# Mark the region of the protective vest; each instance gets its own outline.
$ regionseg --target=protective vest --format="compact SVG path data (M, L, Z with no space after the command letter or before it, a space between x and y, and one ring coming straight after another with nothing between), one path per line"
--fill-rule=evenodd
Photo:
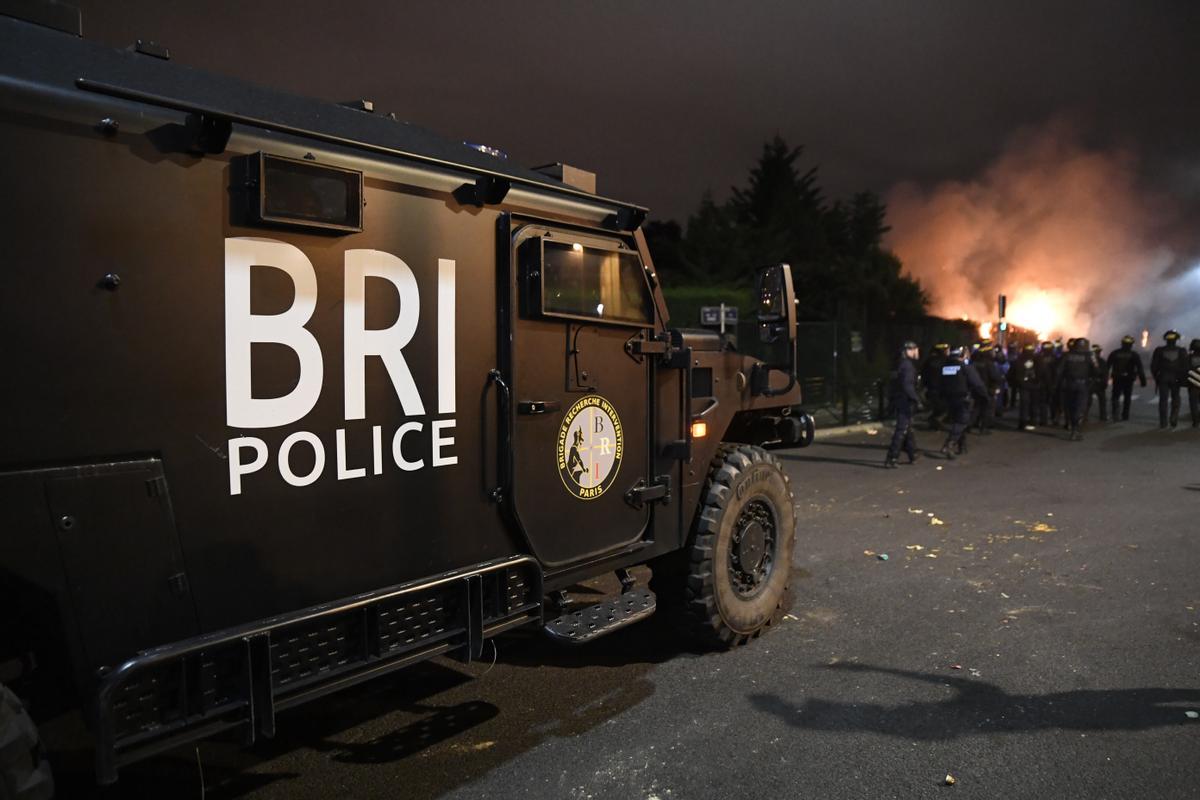
M1086 381L1090 375L1092 361L1091 353L1069 352L1062 359L1063 380L1068 381Z
M1112 364L1112 372L1114 379L1132 379L1136 373L1135 360L1136 354L1131 350L1122 349L1114 351L1110 356Z
M1159 347L1157 351L1159 368L1162 379L1166 381L1178 382L1182 380L1186 369L1185 351L1180 347L1173 345Z
M963 362L955 360L949 360L941 367L941 386L943 394L949 397L965 397L968 393L968 386Z

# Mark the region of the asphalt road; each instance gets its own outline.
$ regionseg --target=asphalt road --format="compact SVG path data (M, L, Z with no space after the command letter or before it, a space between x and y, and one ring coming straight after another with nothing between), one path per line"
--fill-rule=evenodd
M495 663L435 662L279 716L277 739L245 750L229 742L207 742L125 769L112 797L201 797L201 771L207 798L653 798L800 797L825 798L1194 798L1200 796L1200 718L1200 655L1200 430L1159 431L1146 395L1136 402L1134 421L1091 427L1082 443L1068 443L1061 431L1014 432L1010 427L972 440L971 453L952 462L933 456L894 471L881 469L887 429L818 442L808 449L779 453L793 479L801 526L795 556L796 607L782 625L748 647L729 653L692 653L648 621L579 649L561 649L534 637L501 639ZM935 451L941 435L919 432L920 443ZM68 797L85 790L63 775Z

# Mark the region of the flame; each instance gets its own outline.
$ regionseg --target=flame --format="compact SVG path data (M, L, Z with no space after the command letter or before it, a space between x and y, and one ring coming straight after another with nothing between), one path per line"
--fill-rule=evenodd
M1144 349L1148 348L1149 338L1149 333L1148 329L1143 329L1141 336L1141 347Z
M984 321L979 326L980 339L989 339L991 336L993 323Z
M1014 324L1020 327L1037 331L1039 340L1046 340L1051 332L1062 332L1070 322L1073 327L1080 327L1074 313L1068 313L1067 308L1074 309L1074 303L1060 291L1029 287L1014 291L1008 305L1008 316Z

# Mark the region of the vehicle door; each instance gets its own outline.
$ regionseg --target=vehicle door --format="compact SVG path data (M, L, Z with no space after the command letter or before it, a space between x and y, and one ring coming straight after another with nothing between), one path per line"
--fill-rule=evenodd
M549 568L612 552L636 543L647 531L649 509L626 499L627 491L646 481L651 468L651 361L631 354L628 343L654 326L652 299L643 264L632 240L527 224L512 236L519 309L513 321L511 356L514 398L512 504L538 557Z

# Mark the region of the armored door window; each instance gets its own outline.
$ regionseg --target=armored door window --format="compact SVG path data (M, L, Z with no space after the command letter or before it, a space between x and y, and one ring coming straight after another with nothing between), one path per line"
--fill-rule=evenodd
M542 315L648 327L653 323L651 295L646 281L644 267L638 254L618 243L566 241L546 236L528 242L522 253L527 257L527 274L540 301L535 307Z

